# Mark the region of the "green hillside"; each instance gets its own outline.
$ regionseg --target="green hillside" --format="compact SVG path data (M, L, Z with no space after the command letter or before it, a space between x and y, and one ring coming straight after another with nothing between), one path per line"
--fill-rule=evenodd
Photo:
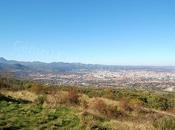
M130 89L100 88L86 87L88 88L63 86L61 87L49 86L45 86L27 81L22 81L15 79L1 78L0 83L0 129L24 129L28 130L33 129L40 130L46 129L71 130L141 130L175 130L175 94L173 93L162 92Z

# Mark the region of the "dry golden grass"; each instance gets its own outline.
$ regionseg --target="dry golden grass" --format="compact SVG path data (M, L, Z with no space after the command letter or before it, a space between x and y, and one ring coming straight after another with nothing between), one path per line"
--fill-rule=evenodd
M12 97L16 99L20 99L27 100L33 102L38 98L38 95L29 91L25 90L19 91L12 91L5 90L1 91L1 93L7 96L8 96Z
M80 105L82 108L83 109L87 109L88 107L88 105L90 98L86 95L83 94L79 96L79 99Z
M67 91L59 90L55 91L51 91L48 93L38 94L37 95L35 90L34 92L25 90L19 91L10 91L4 90L0 92L6 96L10 96L17 99L21 99L28 100L34 102L40 97L38 96L44 96L44 104L42 104L46 107L53 108L59 107L61 105L66 105L70 107L73 107L79 110L80 110L80 116L93 115L93 116L102 119L106 119L110 121L106 122L111 126L111 129L130 130L157 130L153 127L152 122L152 117L155 118L166 115L171 117L170 113L146 108L144 108L142 103L136 100L132 100L128 101L127 99L123 98L119 101L114 100L100 97L95 97L91 98L84 94L78 94L77 91L73 90ZM155 117L151 116L155 114ZM128 113L130 114L128 118ZM142 109L142 112L139 111Z
M125 121L111 120L111 122L112 126L116 128L116 129L123 130L157 130L152 126L153 125L148 122L139 123L131 121Z
M90 100L88 105L87 112L88 112L94 115L94 116L101 117L110 118L108 119L118 118L124 115L124 112L123 114L120 110L119 112L118 106L118 102L117 101L109 100L111 99L99 98L94 98Z
M46 95L46 99L44 103L44 106L53 107L51 108L56 107L64 104L65 105L75 105L79 103L79 96L77 92L73 90L67 91L63 91L59 90L61 91L51 91L47 94Z
M166 111L169 112L175 115L175 108L172 108L168 110Z
M66 104L66 103L68 99L67 96L68 98L68 92L64 91L56 91L51 93L50 93L46 95L46 99L44 103L44 107L45 106L53 108L59 106L61 104Z

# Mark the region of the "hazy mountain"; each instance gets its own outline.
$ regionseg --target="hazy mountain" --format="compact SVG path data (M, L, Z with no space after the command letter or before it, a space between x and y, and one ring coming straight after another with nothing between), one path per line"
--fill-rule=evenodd
M0 58L0 63L7 63L8 62L5 58L1 57Z
M1 57L0 60L0 70L1 72L5 71L16 72L29 73L34 72L49 72L53 73L64 72L78 72L87 71L104 70L112 71L129 70L147 70L164 71L175 71L175 67L165 67L147 66L123 66L107 65L89 64L73 63L55 62L50 63L38 62L27 62L11 60L6 60L5 58Z

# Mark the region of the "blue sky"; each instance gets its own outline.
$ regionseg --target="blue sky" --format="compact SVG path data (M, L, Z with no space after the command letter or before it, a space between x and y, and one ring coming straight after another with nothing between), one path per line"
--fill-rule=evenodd
M0 0L0 57L4 57L10 59L29 61L41 61L50 62L55 61L106 64L129 65L175 65L175 0Z

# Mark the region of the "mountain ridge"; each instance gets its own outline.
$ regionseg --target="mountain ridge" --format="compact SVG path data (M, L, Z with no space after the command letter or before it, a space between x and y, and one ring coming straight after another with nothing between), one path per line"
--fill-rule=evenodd
M8 60L2 57L0 57L0 70L7 70L5 71L11 70L15 72L17 71L20 72L49 72L53 73L64 72L71 72L94 71L104 70L109 71L129 70L147 70L164 71L175 71L175 67L173 66L130 66L114 65L110 65L92 64L74 63L58 62L54 62L48 63L37 61L27 62L29 61L24 61Z

